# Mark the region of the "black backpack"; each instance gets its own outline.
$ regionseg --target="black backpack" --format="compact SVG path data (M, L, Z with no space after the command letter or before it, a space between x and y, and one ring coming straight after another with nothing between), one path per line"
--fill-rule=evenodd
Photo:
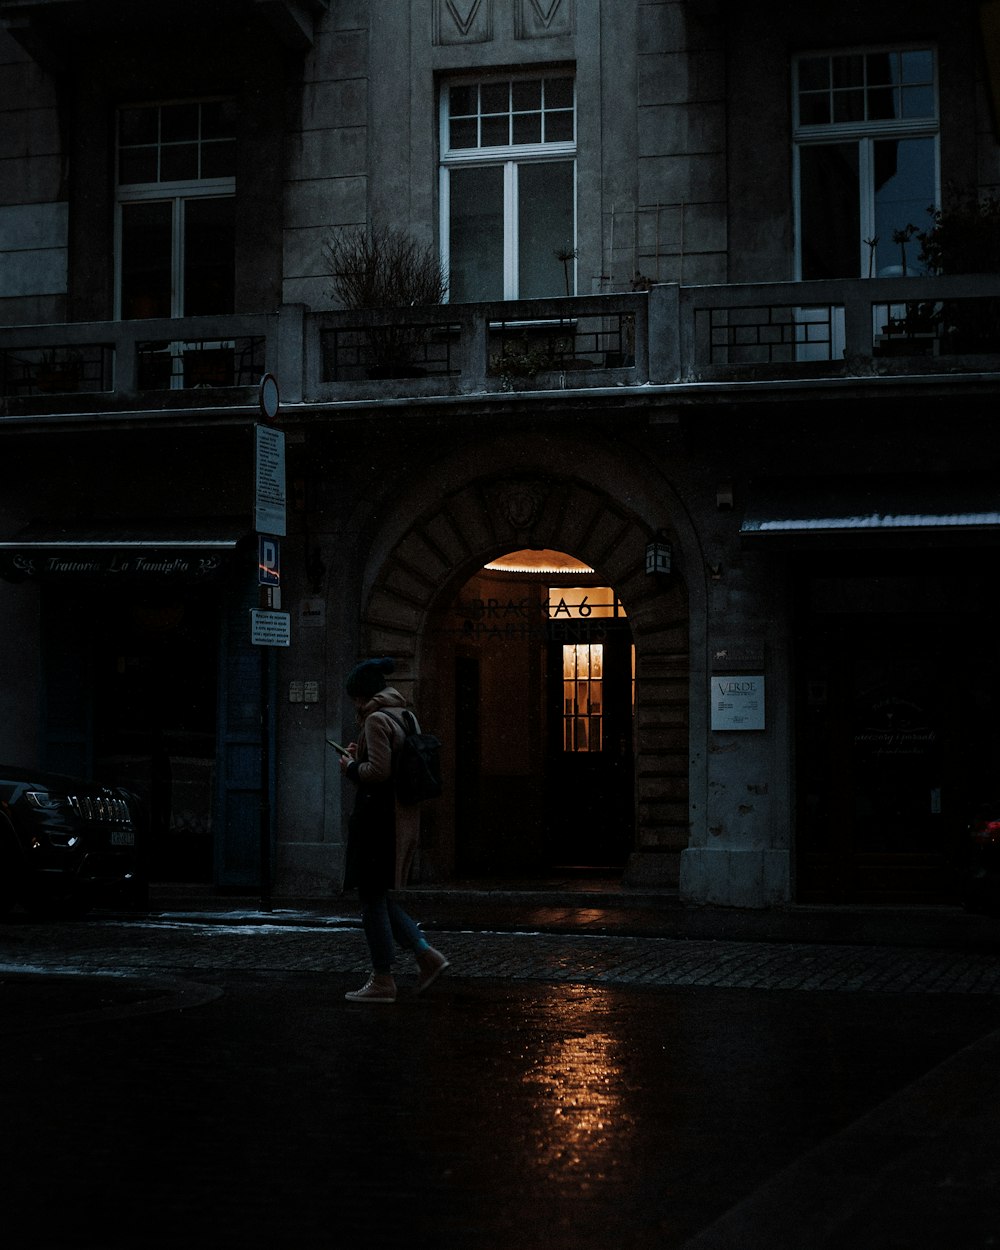
M441 742L435 735L418 731L414 716L408 711L402 711L404 739L397 751L394 766L394 774L396 797L402 805L413 805L440 796L442 791L441 768Z

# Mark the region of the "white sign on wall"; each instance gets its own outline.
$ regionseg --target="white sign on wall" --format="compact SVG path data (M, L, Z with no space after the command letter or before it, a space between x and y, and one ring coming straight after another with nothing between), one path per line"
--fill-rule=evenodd
M711 680L712 703L711 730L763 730L765 726L765 678L762 674L744 675L714 674Z
M256 429L255 490L255 528L258 533L282 536L286 535L286 497L284 432L258 424Z
M251 644L258 646L290 646L290 614L282 611L251 609Z

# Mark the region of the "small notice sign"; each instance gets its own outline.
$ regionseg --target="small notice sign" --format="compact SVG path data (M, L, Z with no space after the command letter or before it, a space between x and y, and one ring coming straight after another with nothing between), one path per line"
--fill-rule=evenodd
M746 675L714 675L711 680L712 699L711 730L763 730L765 726L765 677L761 674Z
M286 497L284 432L257 424L256 429L255 499L255 528L259 533L282 536L286 535Z
M253 645L266 646L290 646L290 614L286 612L267 610L251 609L251 641Z
M312 597L301 600L299 607L299 627L314 628L325 628L325 600L321 597Z

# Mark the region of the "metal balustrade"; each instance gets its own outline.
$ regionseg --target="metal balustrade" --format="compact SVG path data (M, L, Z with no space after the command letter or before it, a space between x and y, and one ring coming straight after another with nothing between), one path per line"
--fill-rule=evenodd
M963 372L1000 373L1000 276L959 276L684 287L663 283L643 292L359 312L317 311L289 304L270 314L0 327L0 417L112 410L160 412L174 405L224 408L253 405L260 375L274 373L286 404L323 404L425 396L709 383L944 372L958 380Z

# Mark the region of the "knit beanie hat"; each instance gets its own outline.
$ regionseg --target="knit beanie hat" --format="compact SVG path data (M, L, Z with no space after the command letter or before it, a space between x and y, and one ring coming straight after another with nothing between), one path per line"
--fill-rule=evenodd
M386 676L394 671L394 661L389 658L364 660L351 670L346 680L346 692L351 697L372 697L387 686Z

